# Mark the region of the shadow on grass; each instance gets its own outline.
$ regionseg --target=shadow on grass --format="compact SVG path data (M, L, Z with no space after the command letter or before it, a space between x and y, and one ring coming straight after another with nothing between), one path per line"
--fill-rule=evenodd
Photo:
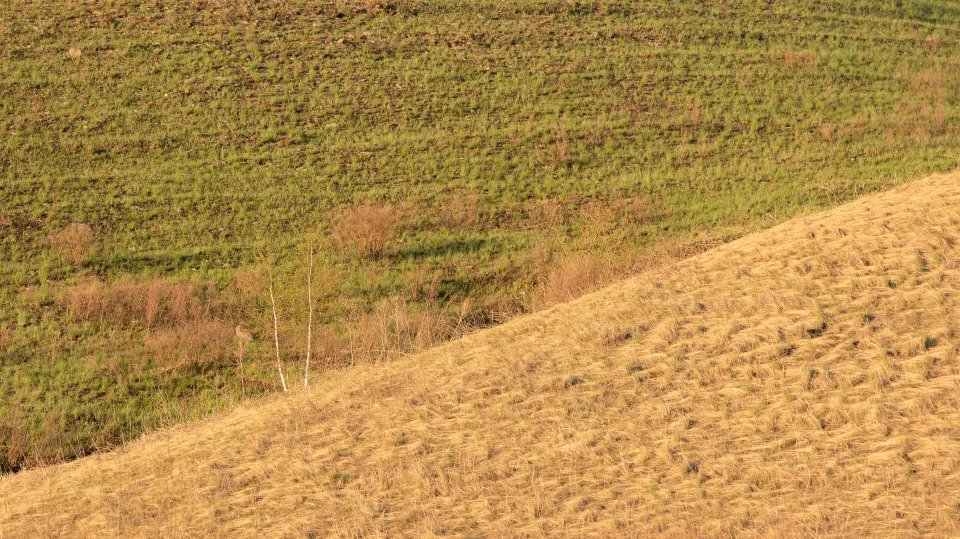
M242 262L243 252L242 248L226 246L213 248L184 250L176 252L165 252L119 253L108 256L97 256L86 263L86 267L99 274L116 273L135 273L145 269L157 270L165 272L175 272L184 268L223 267L235 267Z
M489 240L485 239L453 239L428 245L418 245L407 248L400 249L392 253L386 255L386 258L396 261L419 260L450 255L473 253L492 247L493 243Z

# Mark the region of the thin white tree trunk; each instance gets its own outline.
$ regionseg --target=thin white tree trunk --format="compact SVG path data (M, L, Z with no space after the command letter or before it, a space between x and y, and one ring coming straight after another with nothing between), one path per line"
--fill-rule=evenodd
M312 348L312 322L313 312L312 289L312 277L314 266L314 261L313 244L311 241L309 249L308 289L308 325L306 351L306 356L304 368L304 388L308 387L309 383L309 372Z
M279 343L278 320L276 305L273 289L273 283L272 268L270 269L269 289L274 325L274 331L276 359L276 363L281 384L284 392L287 392L287 386L284 375L280 358Z

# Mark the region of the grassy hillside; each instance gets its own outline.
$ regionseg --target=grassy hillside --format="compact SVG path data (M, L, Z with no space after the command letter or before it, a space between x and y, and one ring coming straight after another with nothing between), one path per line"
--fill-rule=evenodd
M957 164L960 6L946 1L753 2L520 0L514 2L433 0L44 2L14 0L0 25L0 471L80 455L277 388L270 361L271 324L266 268L273 268L280 304L282 357L297 380L304 338L306 245L317 245L317 369L368 361L415 349L575 294L597 282L667 256L681 256L782 219ZM239 367L234 325L243 323L255 337Z
M952 537L960 533L959 398L960 174L932 178L823 213L797 219L671 266L645 273L575 301L480 332L407 360L355 368L346 376L328 376L310 393L255 403L217 419L152 435L115 452L45 469L31 470L0 480L0 531L11 537L189 535L363 537L367 536L772 537Z

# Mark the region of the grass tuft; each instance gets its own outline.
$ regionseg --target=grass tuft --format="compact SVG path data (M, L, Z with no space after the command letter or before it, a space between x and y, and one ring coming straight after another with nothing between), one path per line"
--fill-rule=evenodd
M377 258L383 255L389 244L397 235L400 219L399 212L391 206L385 205L366 204L345 210L340 214L333 227L332 238L337 247L362 257Z
M73 264L80 264L88 260L93 252L95 237L92 227L83 223L72 223L56 233L50 235L48 239L50 244L60 257Z

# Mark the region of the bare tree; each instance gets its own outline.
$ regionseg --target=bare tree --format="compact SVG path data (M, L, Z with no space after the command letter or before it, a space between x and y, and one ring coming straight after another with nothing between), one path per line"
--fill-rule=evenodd
M276 358L276 363L281 384L284 392L288 391L287 385L285 379L280 358L278 320L275 297L273 290L273 275L272 268L269 269L269 292L271 303L274 326L274 335Z
M312 327L313 311L312 286L312 279L314 267L314 248L312 239L309 246L309 264L307 282L308 308L308 323L307 332L306 355L304 367L304 387L309 387L309 372L312 348Z

